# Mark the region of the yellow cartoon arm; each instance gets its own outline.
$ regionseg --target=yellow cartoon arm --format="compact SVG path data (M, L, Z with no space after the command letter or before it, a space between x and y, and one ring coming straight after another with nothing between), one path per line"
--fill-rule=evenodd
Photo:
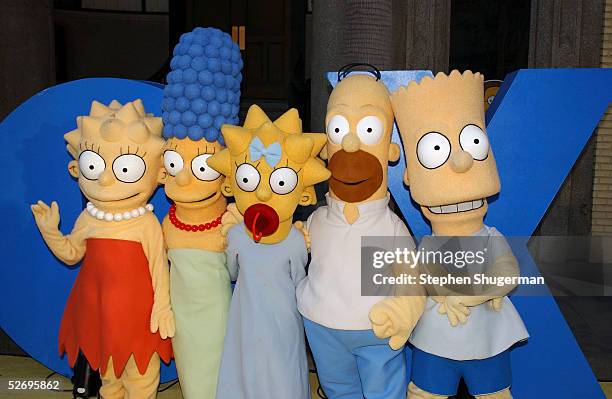
M422 314L424 310L426 300L426 296L403 296L401 297L394 297L383 300L374 305L370 311L369 316L375 335L382 339L389 338L389 345L393 350L398 350L405 344Z
M175 321L170 302L169 279L169 268L161 226L153 214L148 216L147 225L143 230L142 246L149 263L149 268L152 280L154 295L154 300L150 323L150 330L154 333L159 330L160 336L164 339L174 336L175 330Z
M294 222L294 226L297 230L301 232L304 238L305 243L307 251L309 251L310 253L311 242L309 230L310 225L314 214L311 214L307 219L305 222L299 221Z
M60 219L58 204L54 200L50 206L42 201L38 201L37 204L31 205L31 209L40 232L45 242L54 255L63 262L69 265L73 265L79 262L83 257L85 253L85 242L81 233L84 227L83 218L83 214L78 218L71 234L64 236L58 228Z
M437 296L432 298L440 304L437 311L441 314L446 314L452 326L456 326L460 323L465 324L470 313L469 307L477 306L483 303L487 302L493 310L500 311L502 304L502 299L514 289L516 285L505 284L502 286L492 285L483 287L482 295L472 296ZM508 252L503 255L497 257L485 275L492 278L501 277L512 277L519 276L520 272L517 260L511 252Z
M296 221L295 223L294 221L294 226L297 230L301 232L304 238L305 243L306 247L307 250L310 251L311 242L308 227L307 229L307 224L301 221Z
M227 237L228 230L234 225L240 223L244 220L243 216L238 210L235 203L227 205L227 210L223 215L221 221L221 232L222 236Z
M370 311L369 316L375 335L382 339L389 338L389 346L395 350L400 349L406 342L424 311L427 297L424 287L420 285L407 285L397 287L395 296L381 301L374 305ZM405 274L418 276L418 267L411 267L404 264L400 265L393 265L395 275Z

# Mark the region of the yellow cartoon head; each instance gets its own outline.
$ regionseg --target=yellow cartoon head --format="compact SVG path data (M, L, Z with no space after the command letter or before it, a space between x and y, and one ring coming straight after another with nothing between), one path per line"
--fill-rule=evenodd
M221 174L208 165L208 159L216 153L220 152L223 148L217 141L211 143L203 139L195 141L187 137L183 139L172 137L167 142L163 157L165 170L164 175L165 192L169 198L182 207L191 208L205 207L217 201L221 196L221 185L224 179Z
M488 80L484 82L484 108L486 112L492 103L500 88L503 82L500 80Z
M327 147L328 167L332 175L329 181L330 194L346 202L355 203L382 198L387 194L387 167L389 161L394 162L399 159L399 145L390 142L393 125L393 113L388 91L384 84L372 76L363 74L353 74L340 81L331 94L327 105L326 126L328 140Z
M419 83L413 82L395 92L391 97L393 108L403 142L407 163L407 169L404 176L405 183L409 185L412 197L421 207L423 213L432 222L458 222L472 218L483 218L488 205L486 199L500 191L500 183L496 165L486 132L484 120L483 97L483 78L481 74L467 71L462 74L455 70L449 76L439 72L435 78L426 77Z
M222 125L222 132L227 148L208 159L208 164L226 176L222 189L224 194L235 197L237 208L244 216L245 224L255 240L267 243L277 242L283 239L291 228L293 213L298 205L309 205L317 202L313 187L317 183L327 180L330 174L321 160L317 159L317 155L325 145L326 139L324 134L302 133L301 122L297 110L291 109L272 123L259 106L253 105L249 110L243 127L228 125Z
M77 128L64 136L67 142L67 149L74 158L68 165L69 173L78 180L79 186L85 197L100 210L117 212L128 211L144 205L154 192L162 173L162 152L165 141L161 138L162 126L162 119L146 113L141 100L136 100L122 105L115 100L106 106L94 100L88 116L77 117Z

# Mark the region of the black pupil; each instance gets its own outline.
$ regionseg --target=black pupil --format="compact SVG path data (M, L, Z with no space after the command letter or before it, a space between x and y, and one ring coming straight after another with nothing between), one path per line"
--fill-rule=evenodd
M248 183L248 177L247 179L246 177L242 179L244 183Z
M370 127L368 127L367 130L368 133L371 133L372 132L372 128Z
M474 143L477 144L479 144L479 139L474 139Z
M340 129L336 127L334 130L336 133L339 133Z
M170 165L173 169L174 166L174 163L170 163Z
M94 169L94 165L89 165L89 169L92 170Z
M285 182L284 184L284 181L280 181L279 184L279 186L284 186Z
M440 146L439 145L435 145L434 148L436 151L440 150Z
M125 173L127 173L128 169L127 168L123 168L122 171Z
M199 168L201 172L204 172L205 168L203 167L201 167Z

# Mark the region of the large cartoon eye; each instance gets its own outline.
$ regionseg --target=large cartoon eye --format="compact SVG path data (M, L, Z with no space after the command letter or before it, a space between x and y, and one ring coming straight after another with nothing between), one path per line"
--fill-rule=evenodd
M104 170L106 166L104 159L100 155L95 152L90 150L86 150L81 153L78 160L79 168L80 172L86 179L91 180L97 180L99 176Z
M434 169L444 164L450 155L451 147L449 140L443 135L437 132L430 132L421 137L417 145L417 156L421 164L428 169Z
M460 134L459 139L461 147L463 150L471 154L474 159L481 161L487 158L489 151L489 143L488 138L481 128L473 124L469 124L463 128Z
M379 141L383 134L383 123L378 117L374 116L366 116L359 121L357 125L357 134L362 142L367 145L374 145Z
M346 118L340 115L335 115L328 122L326 131L329 138L331 142L336 144L340 144L344 136L349 133L349 124Z
M184 163L183 159L180 154L174 151L169 150L164 152L164 165L166 170L171 176L175 176L183 169Z
M298 176L296 172L292 169L288 167L284 167L274 170L269 179L271 189L274 193L282 195L287 194L293 191L297 184L298 180Z
M194 158L191 163L192 172L197 179L205 181L212 181L217 179L221 174L215 170L207 164L207 159L213 155L211 154L203 154Z
M242 163L237 169L235 174L235 178L238 185L242 190L247 192L251 192L255 190L259 184L260 180L260 175L257 169L253 165L246 163Z
M115 159L112 166L114 174L119 181L127 183L134 183L141 179L144 174L146 169L146 165L144 161L140 156L133 154L120 155Z

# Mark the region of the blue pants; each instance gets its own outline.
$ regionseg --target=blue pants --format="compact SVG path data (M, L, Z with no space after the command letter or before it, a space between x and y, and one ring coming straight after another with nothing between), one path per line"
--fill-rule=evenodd
M418 387L427 392L439 395L450 396L455 395L461 378L463 378L470 394L474 396L495 393L510 387L511 383L510 351L508 350L487 359L458 361L444 358L413 348L412 355L412 382Z
M372 330L340 330L328 328L304 318L305 331L314 357L321 386L329 399L405 399L407 386L406 363L403 349L395 351L390 348L387 339L383 340L376 337Z

